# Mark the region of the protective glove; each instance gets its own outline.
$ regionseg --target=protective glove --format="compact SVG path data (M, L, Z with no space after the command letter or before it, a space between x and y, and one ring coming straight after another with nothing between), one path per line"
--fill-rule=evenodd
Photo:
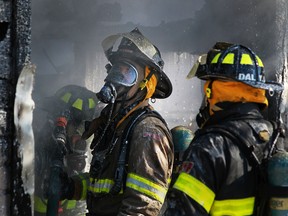
M51 168L50 176L44 180L43 190L44 192L44 198L48 199L54 197L59 197L60 200L68 199L72 199L75 189L74 182L72 178L68 177L68 175L66 172L65 173L61 167L53 166Z

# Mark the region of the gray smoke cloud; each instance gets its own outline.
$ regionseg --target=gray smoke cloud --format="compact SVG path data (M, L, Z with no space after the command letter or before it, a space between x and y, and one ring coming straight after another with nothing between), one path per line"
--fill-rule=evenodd
M84 85L97 92L103 84L105 73L104 67L107 62L103 54L101 43L106 36L120 32L127 32L137 27L161 50L165 63L165 71L171 78L174 88L171 98L166 100L168 104L161 101L162 107L168 107L172 110L178 109L183 110L187 113L197 111L199 105L198 101L201 96L201 89L197 89L194 82L190 82L185 89L181 88L187 84L186 76L195 61L195 56L206 52L218 41L224 41L243 44L253 49L263 60L269 78L276 79L279 72L279 52L280 46L277 22L281 9L276 1L266 0L236 0L232 1L226 0L211 1L207 0L144 0L107 0L103 1L97 0L32 0L32 61L37 65L36 84L34 94L36 99L53 94L59 88L66 84L75 84ZM180 119L184 118L187 122L193 117L185 115L178 117ZM192 86L193 90L190 96L185 95L192 89L186 89ZM189 59L178 60L184 56ZM174 109L171 104L178 104ZM186 104L182 106L183 100Z

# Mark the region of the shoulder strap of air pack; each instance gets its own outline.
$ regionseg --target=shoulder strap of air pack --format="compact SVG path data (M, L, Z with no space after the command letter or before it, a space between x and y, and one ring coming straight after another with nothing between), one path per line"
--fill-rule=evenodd
M245 137L245 139L239 134L235 131L226 126L222 125L216 125L203 129L196 133L194 139L201 135L209 133L218 133L227 137L233 141L244 154L247 159L249 163L252 167L256 167L260 165L262 163L261 162L254 152L254 146L252 142L250 141L248 137Z
M114 184L110 191L111 194L117 194L121 191L122 187L125 188L126 176L124 170L125 172L125 167L129 150L129 145L132 134L135 127L141 120L147 117L155 117L161 120L165 125L168 129L168 127L165 121L160 114L156 111L152 110L148 107L143 107L145 108L135 111L132 115L128 123L125 128L121 142L120 150L120 154L117 162L117 166L114 178Z

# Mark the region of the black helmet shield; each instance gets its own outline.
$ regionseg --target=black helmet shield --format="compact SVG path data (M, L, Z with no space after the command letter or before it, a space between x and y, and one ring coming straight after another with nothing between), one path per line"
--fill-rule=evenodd
M130 32L126 33L120 33L113 35L109 36L103 40L102 45L105 54L107 58L112 64L116 63L119 58L130 59L135 62L149 66L155 73L157 77L157 86L152 98L165 98L169 97L172 92L172 85L169 79L163 70L164 62L161 57L159 50L145 37L142 34L136 27L135 29ZM121 41L116 51L113 51L115 45L121 38Z

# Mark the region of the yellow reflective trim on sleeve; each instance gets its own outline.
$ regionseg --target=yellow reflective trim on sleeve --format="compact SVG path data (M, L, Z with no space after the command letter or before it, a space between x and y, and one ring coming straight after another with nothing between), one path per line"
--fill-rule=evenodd
M168 184L170 184L172 179L170 177L168 180Z
M222 201L216 200L215 200L211 209L210 214L210 215L215 216L221 216L226 215L233 216L237 216L252 215L254 210L254 207L255 197L250 197L248 198L238 199L220 200Z
M90 178L90 184L88 190L92 192L93 193L108 193L112 187L114 183L114 181L109 179L98 179Z
M157 184L147 179L133 173L129 173L127 177L126 186L140 192L141 193L153 198L154 199L158 200L159 202L163 203L168 189Z
M89 98L88 101L89 105L89 109L95 108L96 106L96 104L93 98Z
M66 103L68 103L72 95L71 93L68 93L64 94L61 98L61 100L65 102Z
M76 207L76 200L64 200L62 201L63 203L64 209L70 209L68 210L73 209Z
M183 192L193 199L198 203L209 213L215 197L215 193L209 188L204 184L197 179L190 175L186 173L182 172L178 177L173 187L174 188Z
M39 213L46 213L47 209L47 200L44 200L37 196L34 196L34 210Z
M77 109L82 110L83 106L83 100L79 98L72 104L72 108L73 107Z
M80 200L86 200L87 196L88 184L88 177L87 179L85 175L79 175L80 179L81 179L82 187L82 191L81 195Z

